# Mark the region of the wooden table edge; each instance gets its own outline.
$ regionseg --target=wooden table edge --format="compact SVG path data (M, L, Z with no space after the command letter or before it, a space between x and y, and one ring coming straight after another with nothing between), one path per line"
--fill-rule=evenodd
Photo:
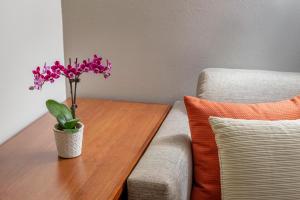
M131 165L132 166L128 168L128 176L127 176L125 181L124 184L119 185L118 188L117 192L110 197L110 199L115 200L119 200L121 196L124 189L128 189L126 187L126 181L127 179L130 175L147 149L147 148L150 144L152 140L155 136L157 132L161 126L163 122L169 113L172 107L172 105L166 104L158 104L160 105L164 105L166 106L166 110L157 124L153 129L151 134L147 139L147 141L143 147L143 149L140 154L140 155L137 156Z

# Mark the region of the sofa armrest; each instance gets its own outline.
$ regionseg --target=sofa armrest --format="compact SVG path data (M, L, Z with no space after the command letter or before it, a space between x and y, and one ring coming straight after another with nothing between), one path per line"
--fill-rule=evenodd
M172 109L146 151L135 168L132 172L127 181L128 195L128 200L186 200L190 199L190 195L192 180L192 158L189 128L185 108L183 102L176 102Z

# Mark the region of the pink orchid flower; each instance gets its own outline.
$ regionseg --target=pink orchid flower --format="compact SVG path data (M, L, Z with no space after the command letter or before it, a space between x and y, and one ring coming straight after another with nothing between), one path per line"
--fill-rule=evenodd
M78 82L79 82L79 78L82 73L92 72L96 74L103 74L104 78L106 79L111 76L111 71L112 65L110 61L106 59L106 66L105 64L104 66L102 62L103 58L97 55L94 55L92 59L89 58L82 61L82 63L77 63L77 59L76 58L76 62L72 65L71 61L66 67L61 64L60 61L55 61L53 65L49 66L45 64L41 71L41 69L40 65L34 70L32 72L34 76L34 85L28 88L32 90L35 89L39 90L42 89L43 84L47 82L53 83L57 79L61 77L62 76L64 76L70 80L74 80Z

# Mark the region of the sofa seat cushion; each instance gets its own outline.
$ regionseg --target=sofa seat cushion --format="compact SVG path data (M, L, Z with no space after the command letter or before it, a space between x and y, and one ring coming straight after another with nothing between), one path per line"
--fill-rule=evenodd
M268 103L249 104L227 103L219 103L193 97L185 97L184 99L188 115L191 132L193 156L193 164L194 168L193 172L194 178L194 184L192 190L192 199L198 199L221 200L220 179L220 173L218 155L217 149L213 132L209 124L208 119L211 116L233 118L265 120L300 119L300 95L290 100Z
M291 200L300 199L300 141L300 120L267 121L259 120L248 120L221 118L211 117L209 120L215 135L219 156L221 172L221 182L222 200L231 200L235 199L244 200L255 200L259 199L268 200Z

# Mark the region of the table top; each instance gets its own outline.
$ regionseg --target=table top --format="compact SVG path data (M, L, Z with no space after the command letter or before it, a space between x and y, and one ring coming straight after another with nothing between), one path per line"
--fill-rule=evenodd
M118 199L121 193L127 178L152 139L170 109L170 105L158 104L148 104L106 100L86 99L79 99L77 115L85 125L84 130L84 134L82 155L76 158L70 159L61 159L57 155L53 131L52 129L55 122L55 119L47 113L24 129L19 134L0 146L0 199L22 200L33 199L53 199L57 200L64 199L99 199L103 200L110 199Z

